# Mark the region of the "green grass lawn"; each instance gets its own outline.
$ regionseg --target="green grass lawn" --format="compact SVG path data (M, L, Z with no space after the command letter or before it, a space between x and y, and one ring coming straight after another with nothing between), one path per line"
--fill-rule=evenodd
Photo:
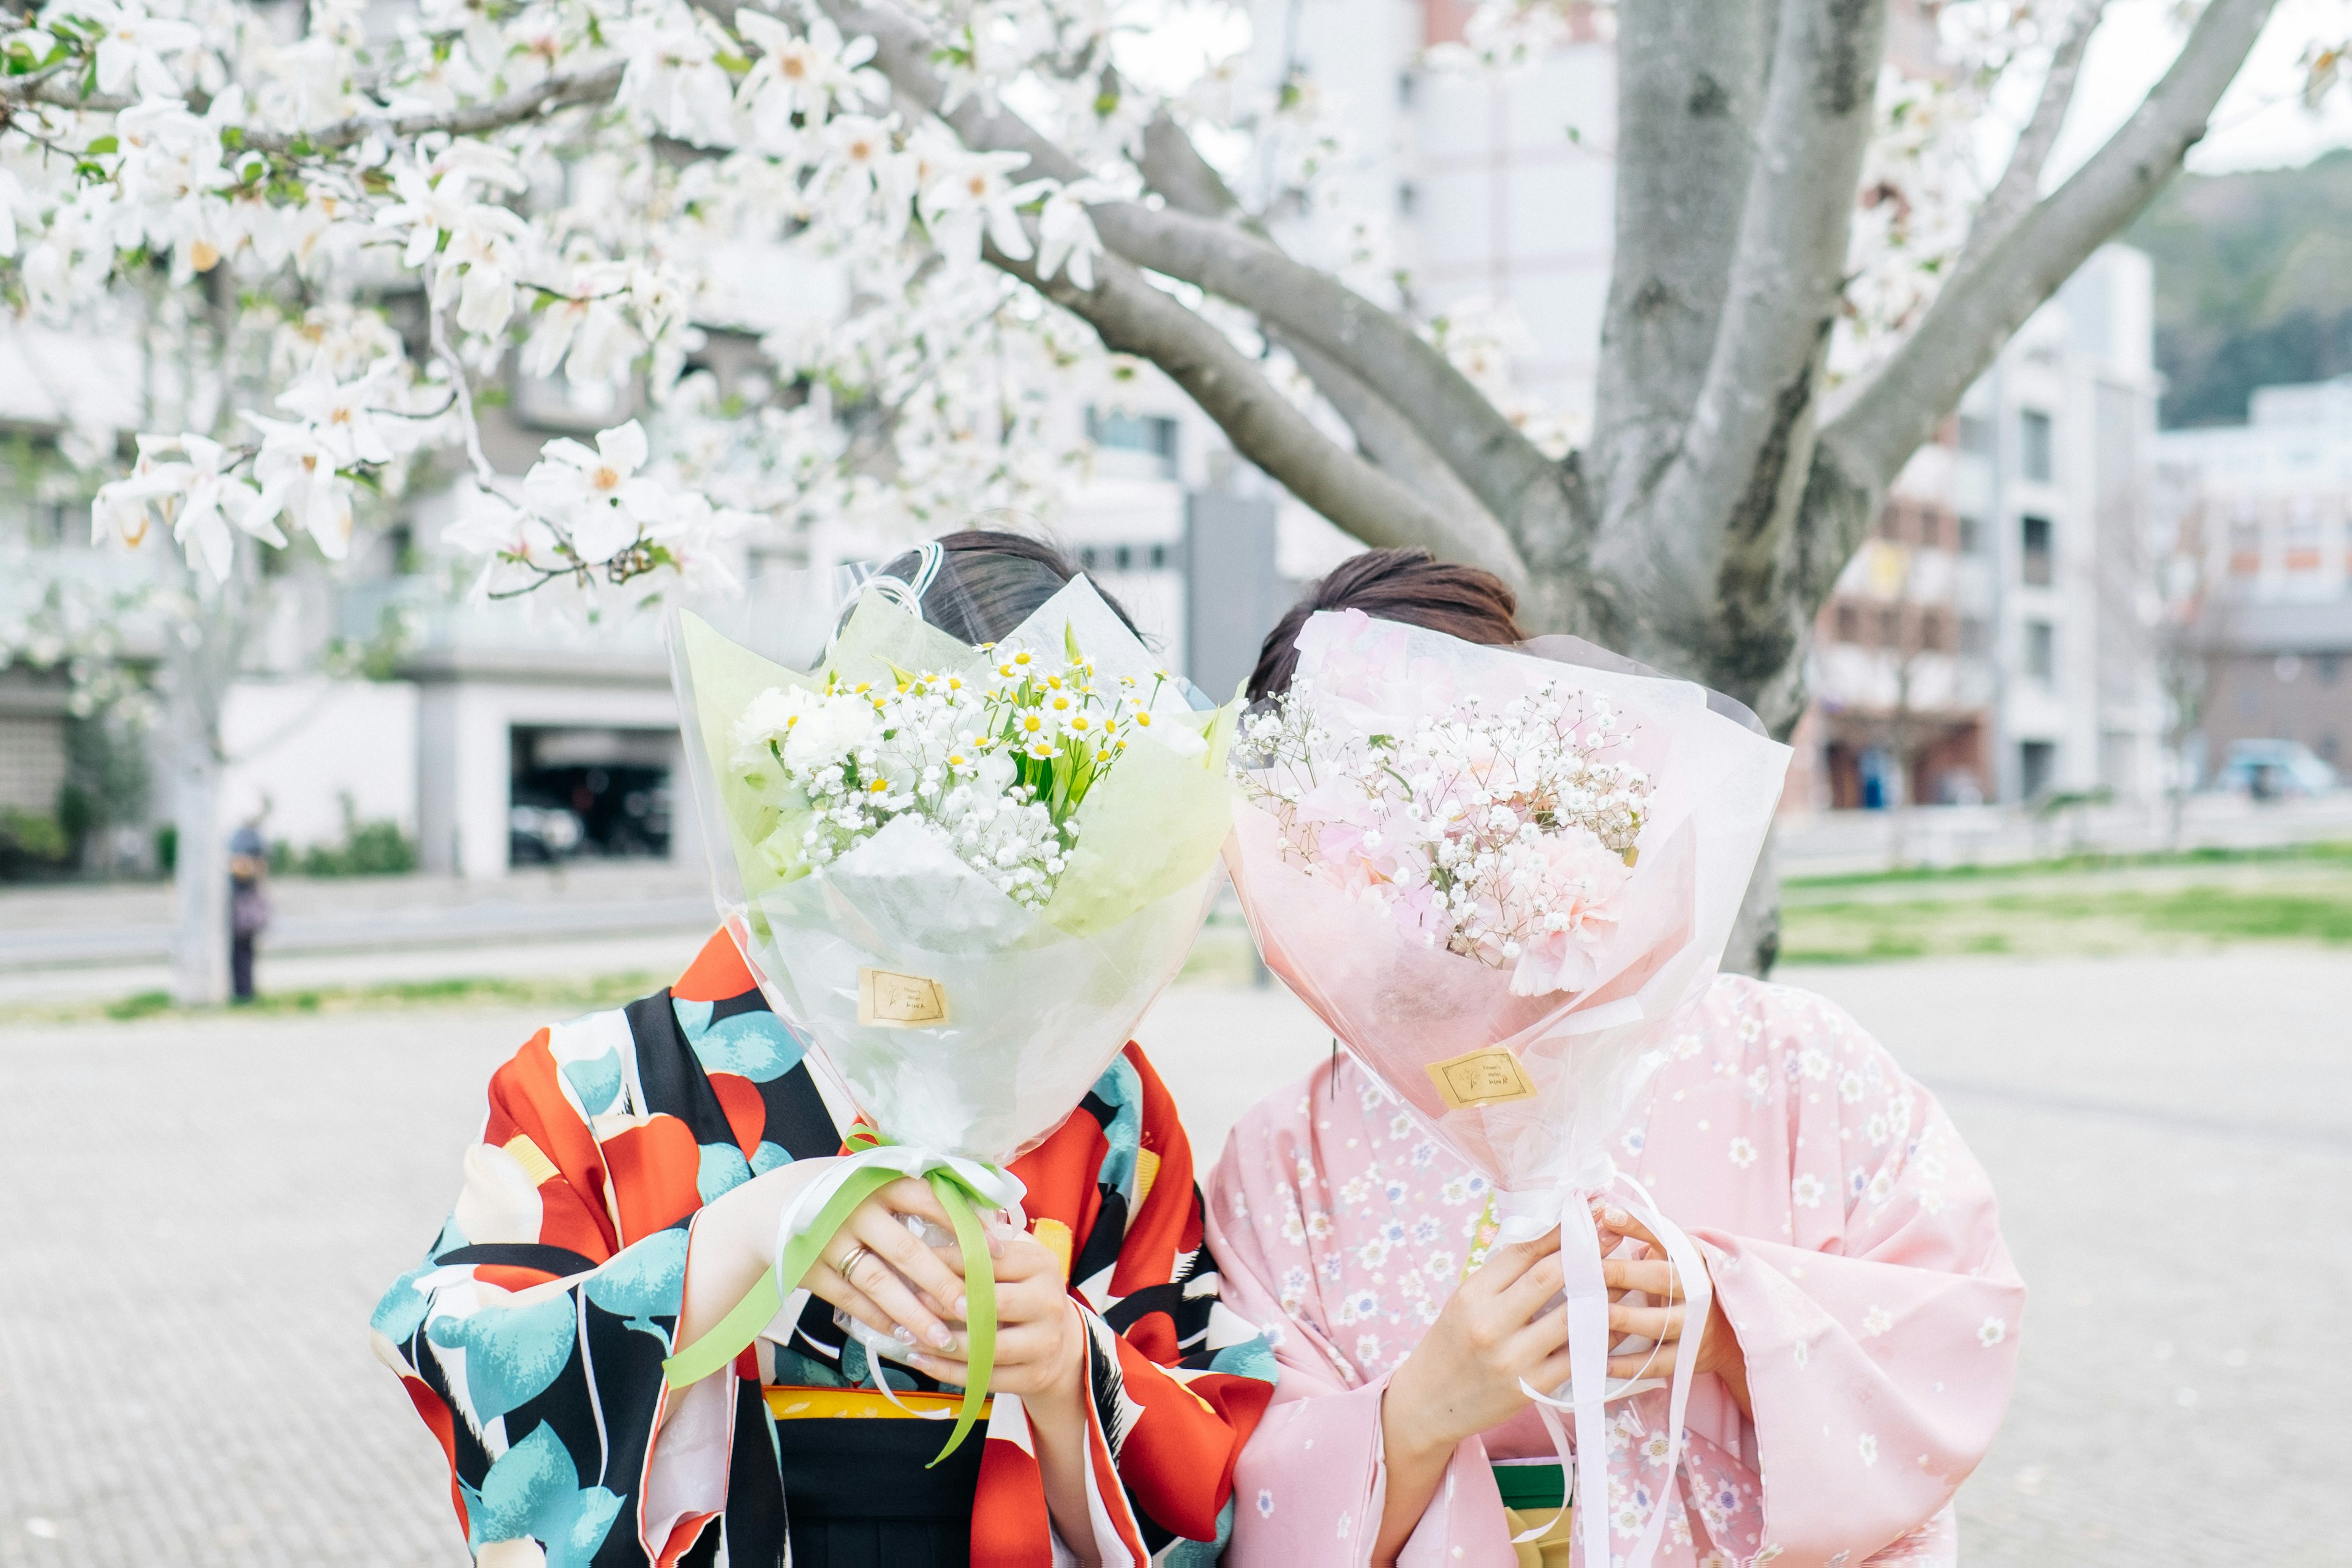
M509 1006L545 1011L550 1017L565 1017L624 1004L659 989L672 978L647 972L596 976L526 979L467 978L266 992L249 1003L220 1007L181 1008L166 991L149 991L116 1000L35 1005L8 1009L4 1022L16 1025L100 1020L126 1021L150 1017L266 1016L457 1005L487 1008Z
M2244 942L2352 944L2352 850L2333 844L2292 850L2072 860L2011 868L1790 881L1783 914L1782 962L1792 963L1841 963L1959 954L2078 955L2176 950Z

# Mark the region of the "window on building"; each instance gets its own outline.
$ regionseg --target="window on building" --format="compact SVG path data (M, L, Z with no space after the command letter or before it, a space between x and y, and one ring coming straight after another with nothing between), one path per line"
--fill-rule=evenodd
M1948 629L1947 618L1943 612L1930 609L1923 613L1920 621L1920 646L1925 651L1945 652L1948 646Z
M2263 551L2263 531L2260 520L2250 509L2242 509L2229 527L2230 571L2232 576L2255 576L2261 572Z
M1398 184L1396 196L1398 216L1409 219L1417 215L1418 193L1416 184L1409 180Z
M2315 573L2320 570L2322 560L2320 521L2312 500L2307 497L2298 499L2288 520L2285 531L2285 569L2291 573Z
M1892 649L1900 647L1902 641L1902 615L1899 607L1886 606L1880 609L1877 615L1879 642L1881 647Z
M1863 637L1861 617L1858 609L1853 605L1841 603L1835 607L1834 623L1834 638L1838 643L1855 644L1861 642Z
M2056 752L2056 743L2044 741L2024 741L2020 744L2020 789L2021 796L2030 800L2043 794L2053 784Z
M2044 686L2053 685L2055 673L2055 627L2051 622L2035 620L2025 623L2023 660L2024 669L2028 678Z
M1900 541L1905 536L1904 521L1907 509L1902 502L1890 500L1883 508L1879 517L1877 531L1880 537L1892 541Z
M1978 617L1964 617L1959 621L1958 649L1964 656L1981 658L1986 653L1990 645L1988 623Z
M1992 421L1980 416L1963 414L1958 418L1958 446L1963 452L1988 457L1993 453L1995 444Z
M2042 411L2026 409L2020 414L2020 469L2024 479L2038 482L2049 482L2053 477L2053 423L2050 416Z
M2316 677L2322 684L2335 684L2340 678L2342 670L2342 655L2333 652L2319 654L2315 660Z
M2050 519L2027 514L2021 519L2021 581L2028 585L2051 585L2054 580L2053 528Z
M1981 552L1983 546L1983 525L1980 518L1962 513L1958 519L1958 550L1964 554L1976 554Z
M1921 547L1928 549L1942 549L1948 546L1948 515L1935 507L1920 507L1916 513L1916 542Z
M1163 473L1174 473L1177 445L1177 422L1171 417L1088 409L1086 433L1096 446L1108 451L1132 452L1158 459Z

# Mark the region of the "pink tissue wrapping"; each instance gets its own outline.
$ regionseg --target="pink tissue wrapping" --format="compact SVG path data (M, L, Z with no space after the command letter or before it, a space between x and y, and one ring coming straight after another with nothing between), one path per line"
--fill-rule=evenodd
M1267 810L1241 802L1225 858L1265 961L1429 1129L1506 1192L1531 1193L1608 1180L1607 1144L1651 1068L1664 1022L1713 977L1779 795L1789 750L1708 710L1703 689L1685 682L1587 668L1342 612L1311 616L1298 637L1300 679L1312 680L1325 723L1363 733L1401 732L1473 690L1494 708L1545 686L1608 699L1630 737L1621 755L1646 772L1654 786L1633 872L1619 898L1617 929L1594 952L1595 980L1580 992L1514 996L1511 971L1449 952L1402 928L1388 910L1308 870ZM1536 1091L1532 1098L1456 1110L1446 1105L1427 1068L1452 1057L1496 1046L1512 1052Z

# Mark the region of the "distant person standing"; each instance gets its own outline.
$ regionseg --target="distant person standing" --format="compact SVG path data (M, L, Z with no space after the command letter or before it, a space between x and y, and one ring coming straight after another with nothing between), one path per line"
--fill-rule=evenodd
M254 998L254 965L257 938L268 925L271 911L262 885L268 870L268 849L260 833L261 813L233 832L229 843L231 959L232 999L242 1004Z

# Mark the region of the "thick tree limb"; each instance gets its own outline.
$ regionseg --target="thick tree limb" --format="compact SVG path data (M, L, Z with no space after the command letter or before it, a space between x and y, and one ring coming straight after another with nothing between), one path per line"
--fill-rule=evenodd
M1450 559L1476 559L1521 592L1526 588L1527 573L1514 541L1469 488L1438 458L1404 414L1343 367L1308 345L1277 339L1352 431L1363 454L1439 515L1454 521L1472 546L1465 552L1449 553Z
M2057 42L2033 111L2019 137L2003 174L1979 207L1956 268L1965 269L2010 230L2034 204L2046 162L2074 100L2086 47L2105 10L2105 0L2079 0L2063 34Z
M1636 503L1676 447L1711 359L1750 181L1754 127L1761 108L1773 39L1771 7L1759 0L1654 0L1618 10L1618 87L1612 269L1602 330L1594 435L1586 450L1597 488L1621 508Z
M1194 284L1256 313L1274 328L1324 353L1398 405L1421 411L1429 444L1496 517L1517 518L1531 494L1539 507L1559 481L1555 466L1444 357L1391 313L1234 226L1178 211L1116 202L1089 205L1098 233L1108 247L1139 266ZM817 0L845 34L876 38L876 64L908 100L941 117L968 148L1026 153L1034 173L1068 183L1086 177L1086 169L1018 116L967 98L942 114L944 86L930 65L933 44L926 27L893 5Z
M1277 332L1275 337L1354 434L1360 451L1442 516L1461 519L1466 531L1493 531L1493 537L1474 547L1470 553L1512 563L1516 570L1500 574L1518 591L1525 591L1525 572L1513 542L1474 491L1444 464L1402 409L1325 353ZM1146 126L1140 167L1147 185L1174 208L1205 219L1240 220L1240 204L1224 182L1163 107ZM1243 222L1248 231L1274 243L1255 223Z
M2210 0L2169 69L2127 121L2093 158L1946 286L1912 337L1822 432L1847 473L1883 489L2028 316L2157 193L2205 133L2214 107L2236 76L2277 0Z
M1201 217L1217 220L1236 214L1240 204L1220 174L1203 158L1184 131L1175 123L1163 105L1144 127L1140 169L1148 188L1160 195L1169 205Z
M1281 480L1296 497L1354 536L1373 545L1419 546L1494 570L1517 569L1514 558L1479 559L1459 520L1442 517L1389 476L1328 437L1271 385L1258 368L1219 329L1150 283L1134 268L1112 256L1097 259L1095 289L1080 289L1064 274L1041 281L1032 260L1014 260L989 244L983 253L992 265L1026 283L1092 325L1108 348L1148 358L1168 374L1225 433L1242 455Z
M1786 656L1788 600L1779 571L1811 453L1819 369L1843 283L1856 183L1872 125L1875 79L1883 47L1885 0L1783 0L1736 250L1716 340L1682 444L1643 507L1657 526L1604 533L1598 558L1618 595L1619 613L1676 647L1712 647L1710 675L1737 692Z

